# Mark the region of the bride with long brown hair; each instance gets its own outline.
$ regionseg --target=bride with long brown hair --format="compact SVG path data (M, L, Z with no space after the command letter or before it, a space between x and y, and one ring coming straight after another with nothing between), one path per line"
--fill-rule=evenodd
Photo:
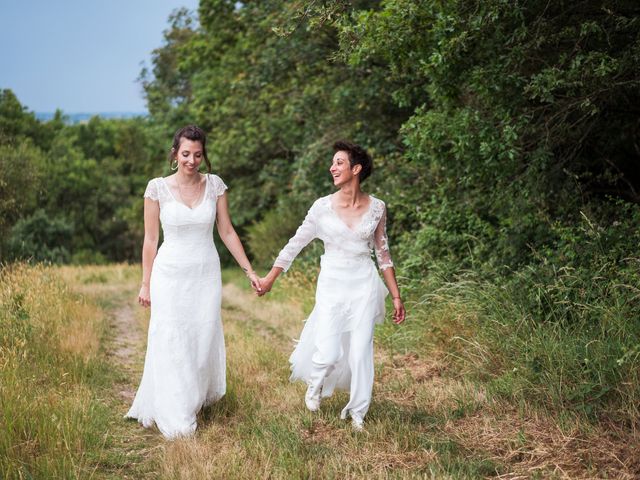
M140 305L151 308L147 349L142 379L133 403L126 416L137 420L145 427L156 425L165 437L170 439L192 434L197 427L196 415L201 408L221 398L226 392L226 360L221 318L221 275L220 260L213 241L213 228L215 223L221 239L250 280L255 290L260 291L260 282L253 270L230 220L225 184L219 176L212 174L206 150L206 136L198 126L189 125L176 131L170 156L171 168L177 172L169 177L158 177L149 182L144 195L144 220L145 232L142 256L142 283L138 298ZM160 224L164 235L164 241L158 250ZM209 173L203 174L198 171L203 161Z

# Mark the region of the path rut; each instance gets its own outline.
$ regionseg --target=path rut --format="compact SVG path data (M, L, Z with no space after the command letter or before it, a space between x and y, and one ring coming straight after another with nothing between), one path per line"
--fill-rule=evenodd
M140 359L145 340L144 333L137 321L133 306L128 303L122 303L114 312L112 316L111 325L113 336L112 348L110 352L114 362L125 374L126 381L120 384L118 393L122 400L131 403L135 395L135 382L139 380L140 370Z

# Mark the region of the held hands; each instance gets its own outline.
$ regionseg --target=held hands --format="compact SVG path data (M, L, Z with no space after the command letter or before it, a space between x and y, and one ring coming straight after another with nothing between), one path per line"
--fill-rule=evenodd
M137 299L139 304L143 307L149 307L151 303L150 300L150 295L149 286L144 284L142 284L142 285L139 292L138 299Z
M275 280L276 279L269 279L269 276L263 278L261 278L260 281L262 287L262 291L258 292L258 296L263 296L270 292L272 287Z
M396 324L401 324L405 319L406 315L406 311L402 301L400 297L393 297L393 302L394 307L393 322Z
M253 277L249 276L252 282L252 286L255 285L254 288L257 295L261 297L265 295L270 292L273 285L278 277L283 270L279 267L274 267L265 277L259 278L252 271Z
M272 287L276 280L283 270L281 267L276 267L274 266L268 274L264 277L260 279L260 282L262 287L262 291L256 293L260 296L263 296L269 292L270 292Z
M263 287L260 279L257 274L253 271L251 271L246 274L250 282L252 287L256 293L257 295L262 296Z

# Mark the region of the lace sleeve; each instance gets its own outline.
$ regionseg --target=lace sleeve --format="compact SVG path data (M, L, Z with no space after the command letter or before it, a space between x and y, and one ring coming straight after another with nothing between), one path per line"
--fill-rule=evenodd
M381 271L394 266L391 257L388 244L388 238L386 232L386 208L383 203L383 210L382 215L374 232L374 246L377 262Z
M313 205L308 212L303 222L298 228L294 236L289 241L285 247L281 250L273 266L282 268L286 273L295 258L303 248L311 242L317 235L317 228Z
M148 198L155 201L159 201L158 185L154 178L148 182L148 183L145 191L143 196L144 198Z
M215 175L213 175L214 184L214 188L215 196L217 197L223 195L224 193L228 188L226 184L224 182L219 176Z

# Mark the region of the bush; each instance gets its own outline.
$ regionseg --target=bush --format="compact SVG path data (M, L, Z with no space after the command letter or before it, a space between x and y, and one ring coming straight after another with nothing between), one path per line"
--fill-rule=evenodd
M625 219L598 223L583 214L581 223L574 225L553 225L554 239L542 250L532 252L533 260L517 269L494 269L491 273L475 268L455 272L448 261L435 262L431 260L429 275L424 279L413 272L403 287L413 317L404 328L402 339L394 330L383 331L383 341L399 349L444 350L459 371L470 373L488 386L493 393L518 402L533 402L555 411L568 411L601 419L606 418L637 427L640 422L640 324L637 320L640 309L640 259L637 254L637 246L640 241L640 207L612 202L602 208L623 212ZM409 261L421 251L405 249Z
M297 228L302 223L305 214L300 212L299 206L292 206L289 208L280 208L269 211L260 221L255 223L247 228L248 245L257 266L265 268L270 268L281 249L286 245L288 241L294 234Z
M41 151L32 145L29 140L19 139L14 139L12 143L4 145L0 143L0 239L4 240L8 237L10 229L20 217L33 211L36 206L42 177L41 166L43 162ZM2 249L0 244L0 259L2 256Z
M19 220L12 229L8 242L8 258L13 259L22 259L37 262L64 263L70 261L70 256L68 247L71 241L74 226L63 217L50 217L43 209L38 209L29 217Z

